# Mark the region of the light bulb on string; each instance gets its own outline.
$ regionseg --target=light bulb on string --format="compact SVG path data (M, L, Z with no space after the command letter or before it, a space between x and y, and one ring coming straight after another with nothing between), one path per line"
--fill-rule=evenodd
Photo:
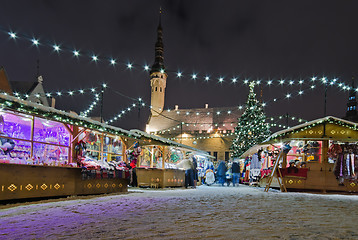
M127 63L126 67L127 65L127 69L131 70L133 67L134 66L130 63Z
M31 39L32 44L36 46L38 46L40 44L38 39L32 38L34 39Z
M98 57L96 55L92 55L92 57L91 55L92 61L97 62L98 61Z
M115 59L111 58L109 61L112 66L115 66L117 63Z
M73 50L73 54L75 57L79 57L80 56L80 52L77 50Z
M11 31L9 32L8 33L10 37L11 38L15 40L17 38L17 34L14 32Z
M53 46L54 52L55 50L58 54L59 53L61 49L59 45L55 44Z

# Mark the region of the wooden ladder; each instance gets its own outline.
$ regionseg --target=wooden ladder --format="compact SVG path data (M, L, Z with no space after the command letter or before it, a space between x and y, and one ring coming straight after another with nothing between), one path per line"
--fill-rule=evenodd
M279 165L280 160L284 157L284 154L281 150L276 160L271 173L270 173L268 182L265 188L265 192L269 192L268 191L270 187L274 177L275 177L275 173L276 174L278 182L279 183L281 192L287 192L287 190L283 179L282 174L280 170Z

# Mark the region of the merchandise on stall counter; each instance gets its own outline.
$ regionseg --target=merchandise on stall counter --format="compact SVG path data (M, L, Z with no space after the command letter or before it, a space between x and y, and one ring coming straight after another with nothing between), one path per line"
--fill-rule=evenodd
M340 184L343 184L345 178L351 181L357 182L358 166L358 146L355 144L341 144L333 143L330 147L327 153L328 157L329 157L329 161L335 163L333 171Z

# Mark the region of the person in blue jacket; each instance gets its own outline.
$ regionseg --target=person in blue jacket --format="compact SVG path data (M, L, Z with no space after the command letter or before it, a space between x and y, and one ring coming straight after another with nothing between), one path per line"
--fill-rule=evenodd
M219 184L221 184L223 187L226 180L226 173L227 169L226 165L224 161L220 161L220 162L217 169L217 173Z

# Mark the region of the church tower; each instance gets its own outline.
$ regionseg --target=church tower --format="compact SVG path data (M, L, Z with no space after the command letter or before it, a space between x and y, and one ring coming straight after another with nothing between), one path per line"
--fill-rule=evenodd
M159 116L159 114L163 112L164 108L165 90L166 86L167 74L165 71L164 60L164 49L162 36L161 17L161 10L160 8L159 24L157 30L157 40L155 46L155 59L154 63L151 68L150 74L151 94L151 116Z
M347 109L345 119L352 121L357 122L358 118L357 113L357 108L356 91L354 81L354 77L352 77L352 84L351 89L349 93L349 97L347 105Z

